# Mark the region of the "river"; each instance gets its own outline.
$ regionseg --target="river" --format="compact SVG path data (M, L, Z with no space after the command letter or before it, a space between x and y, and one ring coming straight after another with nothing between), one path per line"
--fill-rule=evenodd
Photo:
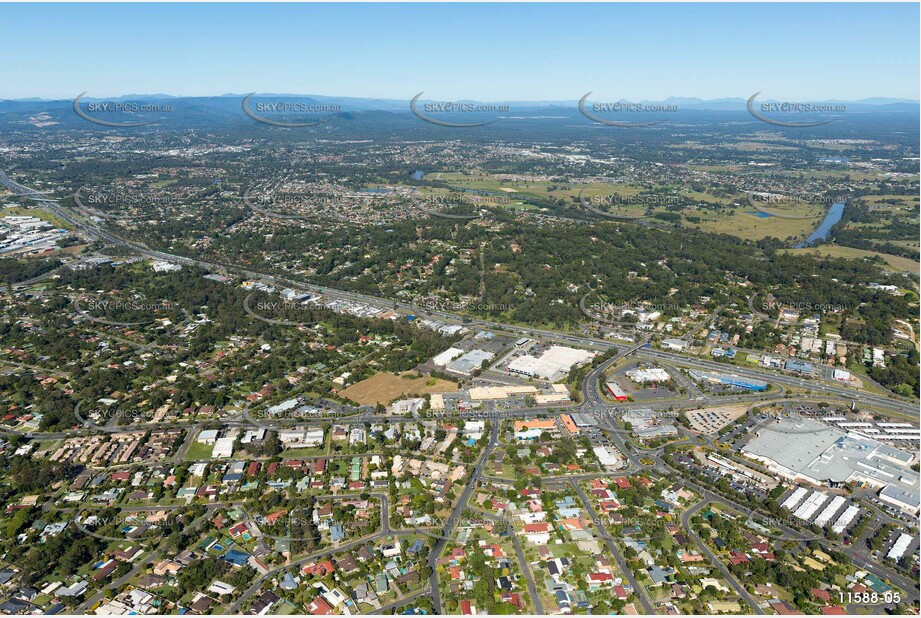
M822 222L816 230L809 235L805 241L795 246L795 248L804 248L810 246L819 240L823 240L827 238L832 227L839 222L842 217L845 204L843 201L832 205L826 215Z

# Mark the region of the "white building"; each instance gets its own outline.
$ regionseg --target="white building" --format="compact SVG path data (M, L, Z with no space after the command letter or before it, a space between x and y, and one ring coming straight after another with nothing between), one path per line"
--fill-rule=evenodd
M390 414L405 414L418 412L423 406L426 401L422 398L412 398L410 399L405 399L396 401L391 404L390 409Z
M552 346L539 357L528 355L519 356L509 363L507 368L509 373L531 377L537 377L553 381L557 380L567 375L573 366L580 365L589 361L594 357L594 353L584 350L560 346Z
M437 366L444 367L463 354L463 350L453 347L433 357L432 362Z
M199 433L197 440L198 442L207 445L214 445L219 436L219 430L204 430Z

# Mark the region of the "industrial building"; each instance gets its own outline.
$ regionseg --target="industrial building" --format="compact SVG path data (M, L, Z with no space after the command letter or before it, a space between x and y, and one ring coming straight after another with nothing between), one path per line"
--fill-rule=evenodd
M452 347L432 358L432 363L437 366L444 367L463 354L463 350Z
M800 480L818 485L823 484L839 485L847 482L864 483L880 488L880 500L911 514L918 514L921 496L918 492L917 474L911 470L914 455L855 432L849 432L812 419L801 418L797 419L781 418L770 426L763 429L742 449L743 453L765 464L768 469L784 478L795 481Z
M687 341L680 339L671 338L665 339L662 343L663 347L675 351L683 351L690 345Z
M448 370L466 375L470 375L475 369L480 369L483 363L491 360L495 355L494 353L482 350L471 350L446 366Z
M526 376L530 378L537 377L552 381L556 381L568 374L572 367L589 361L594 357L594 353L584 350L560 346L552 346L538 357L530 355L523 355L516 358L509 363L507 369L509 373Z

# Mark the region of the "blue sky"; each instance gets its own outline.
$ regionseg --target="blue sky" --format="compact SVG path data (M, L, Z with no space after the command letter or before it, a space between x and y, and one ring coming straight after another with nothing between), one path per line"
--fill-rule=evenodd
M786 100L857 99L876 96L919 99L919 4L911 3L711 4L104 4L0 4L0 98L71 98L86 90L90 96L161 93L184 95L274 92L408 99L421 90L435 100L571 100L593 90L592 100L745 97L762 90L761 98Z

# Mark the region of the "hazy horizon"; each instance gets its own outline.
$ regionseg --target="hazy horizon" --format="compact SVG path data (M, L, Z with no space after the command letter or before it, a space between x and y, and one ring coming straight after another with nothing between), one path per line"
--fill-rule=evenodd
M0 40L0 51L17 61L6 68L4 99L68 100L83 92L94 98L148 93L181 96L220 96L230 93L332 93L318 96L404 100L423 90L433 100L528 101L569 101L592 90L597 100L663 100L671 96L705 99L745 98L758 91L765 100L854 101L873 97L918 101L920 65L917 3L707 4L431 4L278 4L184 5L179 13L173 5L133 4L7 4L0 6L0 19L11 26Z

